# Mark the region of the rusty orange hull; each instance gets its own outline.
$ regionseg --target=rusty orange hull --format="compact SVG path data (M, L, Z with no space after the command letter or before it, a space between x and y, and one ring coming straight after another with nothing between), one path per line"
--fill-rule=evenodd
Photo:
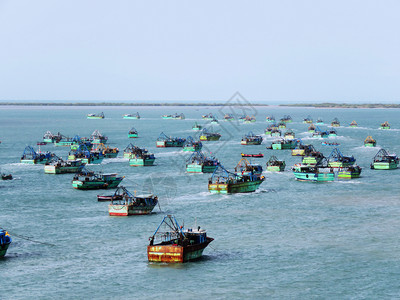
M149 262L154 262L177 263L181 263L200 258L202 255L204 250L213 239L208 237L207 238L206 242L194 245L183 246L177 245L151 245L147 247L148 259Z

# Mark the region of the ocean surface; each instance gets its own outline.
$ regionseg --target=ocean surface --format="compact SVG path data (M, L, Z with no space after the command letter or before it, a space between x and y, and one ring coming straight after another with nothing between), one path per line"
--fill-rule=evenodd
M15 179L11 181L0 181L0 227L10 230L13 240L5 258L0 260L0 299L207 299L375 299L400 297L400 197L400 170L382 171L369 169L371 161L381 147L400 155L400 118L398 109L325 109L270 107L241 108L227 107L0 107L0 165L3 173L12 173ZM87 191L73 190L71 183L73 174L53 175L44 174L43 165L23 165L19 161L25 147L30 145L37 149L36 144L47 130L69 136L89 137L96 128L109 138L109 144L120 148L120 156L88 167L93 170L116 172L125 177L122 184L132 191L147 193L151 191L159 197L161 211L157 206L151 216L109 217L106 203L97 202L96 194L113 194L104 190ZM209 193L207 188L208 174L185 174L185 160L190 156L179 148L155 148L155 142L160 133L178 137L199 136L191 130L193 123L206 124L200 116L210 112L219 117L220 125L211 126L223 135L219 142L205 142L203 149L215 155L227 169L232 170L241 158L240 153L264 153L264 159L252 159L264 165L272 154L286 161L286 171L281 173L263 172L267 179L256 192L248 194L218 195ZM294 120L287 125L306 143L311 143L327 157L334 147L321 145L321 140L311 139L303 120L308 114L315 120L320 116L328 126L335 116L341 121L341 127L337 128L338 136L328 140L340 143L339 148L344 155L354 155L362 169L362 178L328 183L296 182L289 167L301 160L288 150L266 150L274 139L264 135L266 116L272 114L278 119L289 114ZM172 214L187 227L198 223L215 240L205 249L203 258L195 262L173 265L148 263L146 249L148 241L165 214ZM152 167L130 167L127 159L122 158L122 151L131 142L156 154L156 165ZM249 124L222 121L223 113L244 113L256 115L257 123ZM250 131L264 136L264 144L257 146L240 146L241 137ZM70 149L46 144L40 150L51 151L64 158ZM185 113L186 120L163 120L161 114ZM369 134L377 140L377 148L365 148L362 143ZM102 112L107 116L102 120L88 120L85 114ZM138 112L143 117L139 120L122 119L122 114ZM128 139L128 132L133 126L139 131L139 139ZM380 124L386 120L391 124L392 130L379 130ZM358 128L348 127L352 120L357 120Z

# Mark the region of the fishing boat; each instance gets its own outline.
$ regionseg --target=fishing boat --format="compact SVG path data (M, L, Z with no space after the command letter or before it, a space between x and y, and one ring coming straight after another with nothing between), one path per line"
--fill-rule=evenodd
M192 152L201 150L202 146L202 143L199 141L195 141L190 135L186 140L183 146L183 151L188 151Z
M230 121L234 120L234 116L231 114L225 114L224 117L225 122L226 121Z
M314 123L317 125L324 125L324 123L322 119L323 118L318 118L316 122Z
M353 127L358 127L358 125L356 121L354 119L350 124L349 126L355 128Z
M137 130L133 127L129 130L128 135L128 137L131 138L138 138L138 134Z
M93 145L89 138L82 138L77 135L72 139L70 147L71 150L77 150L81 144L84 144L89 150L92 149ZM63 145L66 146L66 145L67 144Z
M128 155L129 161L129 165L137 167L138 166L153 166L156 158L155 157L154 153L149 153L147 149L134 146L130 150L129 157Z
M62 135L58 132L57 134L53 134L49 131L48 131L44 134L43 138L43 142L47 144L48 143L53 143L58 140L62 139Z
M276 156L272 155L266 164L267 168L267 171L277 172L281 172L284 171L286 165L284 160L278 160Z
M374 156L373 161L371 164L371 169L381 170L385 170L398 169L399 159L396 154L390 154L383 148L378 151L378 153Z
M285 129L286 127L286 123L281 121L281 122L278 123L278 128L281 129Z
M296 146L295 148L291 150L291 155L294 156L305 156L306 152L306 150L312 145L306 145L304 144L300 141Z
M338 119L339 118L334 118L332 122L331 121L331 126L334 127L340 127L340 123Z
M295 134L293 130L290 129L288 130L284 133L284 137L285 139L289 139L290 140L295 139Z
M4 257L5 256L9 246L11 244L12 240L8 232L3 229L0 228L0 258Z
M321 164L322 162L325 158L323 154L315 149L313 145L308 145L307 150L306 148L305 154L302 159L302 164L314 166L318 164Z
M105 117L103 112L102 112L98 114L94 114L92 113L87 115L87 119L104 119Z
M119 151L120 150L116 147L107 146L102 143L98 144L95 144L95 147L94 147L89 151L95 154L97 153L101 153L102 154L104 158L116 158L118 155Z
M89 151L89 150L84 144L80 144L82 145L79 145L78 149L69 151L68 160L74 160L81 159L83 164L99 164L103 161L104 157L104 155L99 151Z
M75 142L73 138L63 135L61 133L57 133L60 135L54 140L54 146L60 147L58 146L65 147L71 147L71 145Z
M328 167L334 168L338 168L349 167L355 164L356 160L353 156L344 156L338 148L334 148L328 158Z
M156 142L156 147L163 147L161 148L168 147L183 147L184 144L186 140L187 139L175 137L169 137L164 133L162 131Z
M272 115L266 117L266 121L270 123L274 123L275 121L275 117Z
M80 172L76 173L72 181L73 188L82 190L99 189L105 189L116 188L124 178L124 176L119 178L117 173L108 174L104 174L100 172L96 173L84 167Z
M141 215L145 215L150 214L158 203L158 197L153 195L153 194L137 196L135 192L135 194L130 193L124 186L121 186L116 189L115 193L111 197L111 202L108 207L109 215L112 216L120 216Z
M218 125L219 123L217 119L215 118L213 118L210 122L210 124Z
M134 153L137 147L135 146L131 143L124 149L123 154L123 158L127 158L129 159L131 155L132 154Z
M298 140L290 140L284 139L274 140L269 148L270 149L277 150L294 149L296 146L298 142Z
M328 146L339 146L340 144L336 142L330 142L325 141L321 142L321 145Z
M353 166L346 167L342 167L338 169L338 179L348 179L359 178L361 174L362 168L357 165L351 165Z
M367 137L364 141L364 146L367 147L375 147L376 145L376 140L371 137L372 136L367 136Z
M279 120L285 123L291 123L292 121L292 119L290 115L285 115Z
M328 131L328 137L336 137L337 135L337 131L334 129L332 129Z
M315 133L316 127L314 124L311 124L308 128L308 132L311 133Z
M308 123L306 124L310 123L313 123L313 120L309 114L304 120L303 118L303 123Z
M328 168L325 166L313 166L301 164L295 164L292 169L296 180L301 181L323 182L334 181L335 177L335 174L333 170L334 169Z
M49 160L55 156L55 154L48 152L41 152L39 147L39 151L37 153L31 146L27 146L24 150L23 154L22 154L20 162L26 164L44 164L49 161Z
M272 131L273 130L271 126L267 127L265 130L265 134L267 135L271 135Z
M265 157L263 156L265 155L261 153L255 154L247 154L241 153L241 156L244 157L259 158Z
M200 140L203 141L217 141L221 138L221 134L210 131L205 128L204 128L200 136Z
M196 121L192 127L192 130L196 131L200 131L202 128L201 124L200 126Z
M233 193L243 193L252 192L256 191L261 184L265 180L264 176L257 175L249 173L248 175L239 175L228 171L221 165L219 165L214 172L212 176L209 180L208 188L211 193L220 193L224 194Z
M3 180L11 180L13 179L12 174L8 174L2 173L0 175L0 179Z
M317 125L313 134L312 133L312 138L328 138L329 136L329 135L328 131L322 131Z
M219 164L220 164L218 160L214 157L208 157L203 153L199 151L195 151L189 158L186 163L186 171L189 173L213 173Z
M186 229L182 226L180 226L174 217L170 215L166 215L152 236L149 238L150 242L147 247L148 261L150 262L173 263L182 263L198 259L202 256L204 250L214 239L207 236L206 231L199 226L193 229L191 228Z
M57 158L46 163L44 167L44 173L47 174L59 174L72 173L76 173L80 172L83 168L85 164L83 163L81 159L73 160L65 160L65 161L61 158L57 157Z
M140 119L140 116L138 112L135 114L124 114L123 117L125 119Z
M209 113L205 115L202 115L202 119L205 120L210 120L214 119L214 117L212 113Z
M183 113L179 114L176 113L172 115L171 114L170 119L178 120L182 120L185 119L185 115Z
M262 143L263 139L260 135L256 135L252 132L250 130L250 132L243 137L242 137L241 141L241 145L259 145Z
M385 122L381 124L380 129L390 129L390 125L387 120L386 122L385 120Z
M235 168L235 174L240 176L243 175L249 175L261 176L263 169L261 165L259 164L253 164L249 162L246 158L242 158L238 163Z
M101 134L99 130L95 130L92 134L90 139L93 144L99 144L101 143L106 144L109 138Z
M274 137L281 137L282 134L281 130L277 129L272 129L270 133L271 136Z

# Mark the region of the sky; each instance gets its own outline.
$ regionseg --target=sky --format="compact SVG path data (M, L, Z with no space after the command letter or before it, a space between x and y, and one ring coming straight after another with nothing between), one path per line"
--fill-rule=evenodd
M220 1L130 0L71 0L65 1L43 0L0 0L0 101L113 101L152 102L219 102L227 100L237 91L254 103L283 103L328 102L364 103L370 102L400 103L400 5L399 0L339 0L333 1L306 0Z

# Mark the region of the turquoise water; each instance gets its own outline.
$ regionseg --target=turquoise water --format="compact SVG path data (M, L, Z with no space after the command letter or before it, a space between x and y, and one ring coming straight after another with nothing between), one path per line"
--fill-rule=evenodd
M226 108L208 107L1 107L0 112L0 164L3 172L13 174L16 180L0 182L0 226L15 234L53 245L35 243L15 236L6 257L0 261L0 299L47 298L82 298L118 299L131 298L148 299L173 297L178 299L209 298L340 298L399 298L400 244L398 236L400 224L399 188L400 170L380 171L369 169L370 162L379 148L365 148L362 141L371 134L379 146L400 155L399 136L400 130L399 109L326 109L259 107L255 110L257 122L253 124L223 122L221 112L229 112ZM108 136L110 145L119 147L121 157L123 149L130 143L147 148L156 155L156 166L140 168L129 167L128 161L123 158L107 159L100 165L92 165L91 169L118 173L125 176L123 183L128 189L146 193L150 190L159 196L162 211L148 216L108 217L107 203L98 203L95 195L111 193L106 191L76 191L71 186L72 174L45 175L41 165L23 165L18 162L26 145L35 146L47 130L70 136L89 136L96 128ZM295 181L290 167L301 159L290 155L290 151L265 150L274 139L265 137L261 146L240 146L240 138L250 130L261 135L267 126L264 117L273 113L277 119L289 113L295 122L287 125L306 143L312 143L328 157L333 148L321 145L321 140L311 139L302 120L309 114L315 119L321 116L328 125L336 116L343 126L337 129L338 137L329 139L340 143L339 149L346 155L354 155L363 170L361 179L320 184ZM267 179L255 194L215 195L207 191L208 174L185 174L185 159L190 155L177 148L156 149L155 142L161 131L173 136L185 137L196 134L190 129L195 121L202 124L201 115L209 112L219 116L220 124L212 127L222 134L221 141L204 143L209 151L218 158L226 168L233 169L240 159L241 152L266 154L263 159L252 159L264 165L272 154L286 161L286 171L282 173L263 172ZM180 265L148 264L146 249L149 238L165 214L173 214L188 227L197 221L215 240L205 251L202 260ZM160 115L184 112L187 120L162 120ZM69 149L48 145L41 148L65 157ZM107 116L104 120L86 120L86 114L102 112ZM143 117L139 120L124 120L121 115L138 111ZM138 130L140 139L129 139L127 135L132 126ZM389 121L393 129L387 131L378 129L382 121ZM348 128L352 120L358 121L359 128Z

